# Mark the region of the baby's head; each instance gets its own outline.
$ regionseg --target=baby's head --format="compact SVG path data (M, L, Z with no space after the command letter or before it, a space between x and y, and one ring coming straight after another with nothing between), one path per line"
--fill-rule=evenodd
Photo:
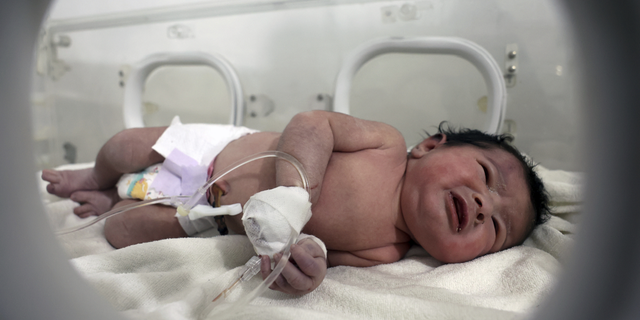
M438 133L427 138L410 151L401 198L402 213L410 233L416 242L438 260L449 263L467 261L488 253L496 252L522 243L535 227L549 219L548 198L541 180L533 170L534 165L511 145L512 137L507 135L492 135L469 129L454 130L441 124Z

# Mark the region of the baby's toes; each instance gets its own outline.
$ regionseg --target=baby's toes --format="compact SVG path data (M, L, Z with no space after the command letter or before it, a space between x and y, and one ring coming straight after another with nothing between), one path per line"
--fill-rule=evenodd
M73 201L82 204L89 202L93 198L91 193L89 192L81 191L77 191L73 193L72 193L69 198Z
M54 183L49 183L51 184L46 185L46 189L49 194L53 194L56 195L56 185L52 184Z
M114 188L113 190L101 191L77 191L71 194L70 199L83 205L90 205L93 209L95 215L99 215L110 210L118 200L117 193Z
M51 183L58 183L61 181L61 177L59 172L54 170L45 169L42 171L41 178L44 180Z
M75 214L81 218L85 218L94 215L98 215L98 214L92 204L84 204L82 205L77 207L73 209L74 214Z

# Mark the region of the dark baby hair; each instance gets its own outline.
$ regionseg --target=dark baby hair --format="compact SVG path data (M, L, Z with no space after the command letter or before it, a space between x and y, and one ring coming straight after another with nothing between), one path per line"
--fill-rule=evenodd
M543 182L534 170L535 164L516 149L511 143L513 140L513 136L506 134L489 134L478 130L463 128L457 129L453 128L446 122L441 122L438 128L438 134L442 134L446 135L446 140L445 145L451 146L472 145L484 149L495 147L499 148L508 152L514 156L522 166L524 170L525 181L529 189L529 196L534 212L534 216L527 233L527 237L535 227L544 223L550 218L549 197L545 189Z

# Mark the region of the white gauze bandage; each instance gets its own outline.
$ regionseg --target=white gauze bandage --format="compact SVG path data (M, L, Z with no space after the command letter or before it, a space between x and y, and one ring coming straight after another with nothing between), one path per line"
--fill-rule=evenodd
M297 237L311 216L311 205L307 191L299 187L280 187L259 192L254 195L246 202L242 219L244 227L248 237L252 243L257 254L273 257L274 254L282 251L291 235L293 228Z

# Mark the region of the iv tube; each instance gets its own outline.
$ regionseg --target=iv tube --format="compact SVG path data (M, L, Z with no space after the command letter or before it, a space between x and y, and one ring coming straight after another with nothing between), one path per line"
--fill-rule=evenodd
M86 228L110 217L121 213L130 210L142 207L149 205L158 204L165 204L178 205L187 200L191 196L173 196L171 197L164 197L153 199L145 200L120 207L116 209L113 209L98 216L97 218L79 226L76 226L60 230L55 232L56 235L63 235L78 231Z
M216 174L212 177L191 196L179 196L165 197L141 201L112 210L102 214L97 218L83 225L58 231L55 235L61 235L70 233L84 229L100 221L129 210L160 203L177 206L177 211L183 215L187 215L199 200L214 183L232 171L244 165L259 159L272 158L278 158L286 161L295 167L299 174L302 181L302 187L310 194L309 184L306 172L300 162L292 156L286 153L279 151L265 151L249 156L238 161L223 170L221 174ZM267 289L275 280L279 276L290 257L290 250L291 246L297 239L297 233L292 227L290 237L284 248L282 257L268 277L256 288L251 292L230 305L225 306L234 309L248 303ZM222 300L222 299L210 304L201 315L206 317ZM251 267L258 270L249 270L253 275L247 277L243 276L239 280L245 281L248 280L259 271L259 264L255 264ZM186 205L183 201L187 200Z
M205 195L207 190L218 180L237 168L256 160L268 158L278 158L286 161L293 165L298 172L302 181L303 186L302 187L310 194L309 184L306 172L300 162L292 156L286 153L279 151L265 151L249 156L238 161L231 165L220 174L216 174L209 179L209 181L198 189L184 205L180 205L177 209L179 214L184 216L188 215L189 211L193 208L201 197Z
M227 292L234 288L238 282L250 280L252 276L260 272L260 263L252 265L256 270L245 269L237 280L233 284L229 286L210 303L199 315L199 319L206 319L215 308L217 314L216 318L227 319L225 318L233 319L236 310L249 303L255 298L263 293L273 283L283 270L291 255L290 249L297 239L297 233L292 227L290 237L287 243L284 247L281 258L272 271L257 287L247 294L241 297L236 301L231 303L223 304L224 298ZM254 274L248 277L244 275L252 271ZM253 261L250 259L245 268ZM252 259L257 258L255 255Z
M278 158L287 161L295 167L301 178L304 189L310 194L308 179L305 171L300 162L292 156L286 153L279 151L265 151L249 156L238 161L221 171L222 172L213 176L191 196L186 195L180 196L163 197L154 199L146 200L117 208L102 214L95 219L90 221L85 224L57 231L55 235L62 235L78 231L86 228L100 221L129 210L138 208L154 204L168 204L176 206L178 211L182 215L187 215L201 197L205 195L208 188L220 179L232 171L246 164L260 159L271 158Z
M178 213L187 215L200 198L207 193L205 191L219 179L237 168L256 160L267 158L278 158L286 161L295 167L302 181L302 186L310 196L309 184L306 172L300 162L294 157L286 153L279 151L265 151L240 160L230 166L230 170L226 170L221 174L215 174L206 184L199 188L189 201L183 206L178 206ZM239 308L248 303L268 289L268 288L282 272L291 255L290 251L291 245L297 241L297 233L292 227L290 236L287 243L284 248L283 254L280 260L267 278L262 281L260 285L248 294L231 304L221 305L222 299L215 299L200 313L200 318L204 318L208 316L214 308L229 308L232 310ZM251 266L257 270L245 270L237 281L244 281L248 280L254 275L259 272L259 263ZM228 291L234 288L237 282L224 290L223 293ZM248 278L243 275L248 272L253 273ZM251 263L250 259L247 264ZM234 314L232 312L227 314Z

